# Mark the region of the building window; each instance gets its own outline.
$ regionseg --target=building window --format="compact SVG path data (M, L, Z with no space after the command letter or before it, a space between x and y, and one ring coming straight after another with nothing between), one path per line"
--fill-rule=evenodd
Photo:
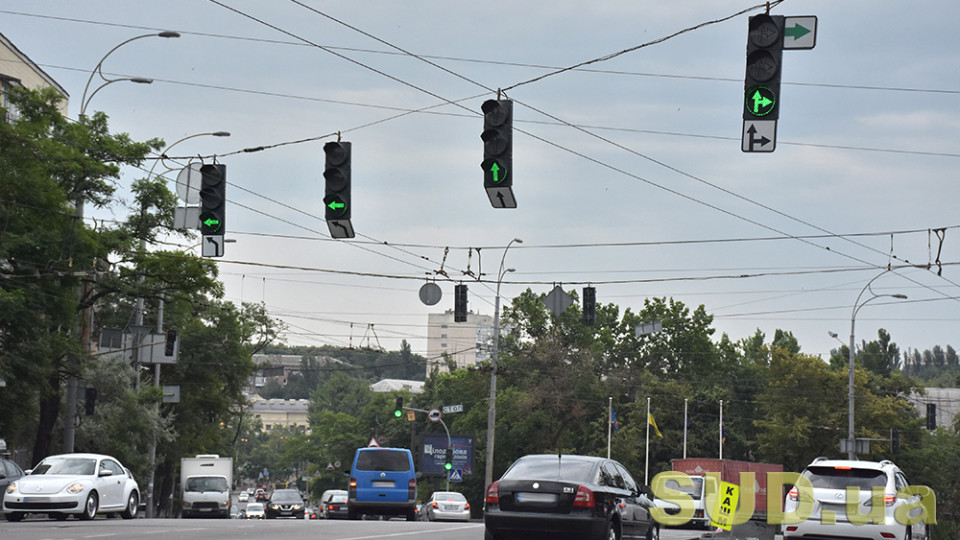
M19 118L19 111L9 102L8 93L13 86L20 86L19 80L11 79L4 77L0 77L0 106L6 109L6 110L3 120L8 123L11 123L15 121Z
M448 345L445 343L441 343L441 348L447 348Z
M447 334L441 334L441 339L447 339Z

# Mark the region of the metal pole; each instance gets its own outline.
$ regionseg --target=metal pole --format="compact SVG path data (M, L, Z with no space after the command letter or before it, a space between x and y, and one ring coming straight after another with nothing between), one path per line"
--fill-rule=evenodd
M504 250L499 268L495 300L494 328L493 345L491 361L491 377L487 429L485 479L484 489L493 482L495 439L496 405L496 390L499 350L500 328L500 289L505 272L504 267L505 256L513 243L522 243L521 239L515 238L508 243ZM512 271L511 268L505 271Z
M683 459L687 459L687 447L688 425L688 399L685 398L684 403L684 424L683 447Z
M612 420L613 416L612 409L612 397L609 397L608 408L608 422L608 438L607 455L607 459L610 459L611 455L611 446L612 424L613 424Z
M645 461L644 484L649 486L649 451L650 429L650 402L651 398L647 397L646 434L645 444L646 448L645 455Z

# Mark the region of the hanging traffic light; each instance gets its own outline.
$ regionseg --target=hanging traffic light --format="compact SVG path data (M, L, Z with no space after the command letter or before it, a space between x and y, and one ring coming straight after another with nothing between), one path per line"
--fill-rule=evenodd
M455 299L454 322L467 322L467 286L463 284L455 285Z
M95 409L95 405L98 393L97 388L85 388L85 416L93 416Z
M509 100L487 100L482 104L481 109L484 115L484 124L481 138L484 143L484 158L481 164L484 174L484 185L493 208L516 208L516 202L512 190L513 177L512 166L512 136L513 102Z
M750 17L747 50L743 120L777 120L779 116L779 100L781 76L781 63L784 39L784 16L763 14Z
M926 405L926 429L931 430L936 430L937 425L936 410L936 404L931 403Z
M351 163L352 145L348 142L329 142L324 145L323 149L325 156L325 167L323 175L325 179L325 196L323 200L325 208L325 216L331 235L335 238L354 238L354 233L351 222L352 209L351 204Z
M401 417L403 413L403 397L397 397L395 402L395 406L394 415L397 419Z
M170 329L166 331L166 337L164 353L165 357L171 357L175 355L178 336L176 330Z
M596 321L596 289L593 287L583 287L583 308L582 323L585 325L594 325Z
M200 223L200 232L206 236L223 236L225 231L225 206L226 168L224 164L207 164L200 167L201 180L200 196L201 200Z
M452 449L448 447L445 453L445 461L444 466L445 470L449 471L454 467L452 462L453 458Z

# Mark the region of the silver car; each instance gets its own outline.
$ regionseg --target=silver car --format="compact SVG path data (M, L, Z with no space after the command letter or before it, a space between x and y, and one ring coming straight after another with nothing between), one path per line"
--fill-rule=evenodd
M794 486L785 498L784 513L809 510L810 515L801 523L784 523L781 531L785 540L822 537L879 540L930 540L929 527L922 521L915 523L901 523L897 518L898 509L905 505L912 505L907 513L913 518L919 516L920 497L901 491L909 485L903 472L889 460L877 462L869 461L833 460L818 458L805 468L802 474L812 484L812 489ZM847 504L847 488L855 488L859 494L858 499ZM878 494L877 500L882 500L883 510L873 511L873 492ZM878 519L871 523L857 524L856 521L865 521L871 513L876 514ZM860 514L859 519L848 518L848 507Z
M454 521L468 521L470 518L470 506L465 497L461 494L456 492L438 491L433 493L423 506L424 510L424 519L431 521L449 520Z
M132 474L114 458L107 455L74 453L47 457L21 478L6 487L3 504L6 520L15 522L20 521L27 513L42 513L56 519L65 519L73 514L84 520L92 520L97 513L118 512L124 519L132 519L138 516L140 496L138 485Z

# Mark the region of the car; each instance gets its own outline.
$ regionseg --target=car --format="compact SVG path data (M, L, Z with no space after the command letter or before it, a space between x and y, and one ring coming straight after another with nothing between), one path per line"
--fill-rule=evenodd
M437 491L432 494L422 507L423 520L432 521L441 521L445 520L456 521L469 521L470 517L470 504L461 493L446 491Z
M810 482L812 490L796 484L788 493L784 502L784 513L796 512L802 503L811 504L809 517L799 523L784 523L781 527L781 532L785 540L798 538L827 536L854 539L899 540L928 540L930 536L929 526L922 521L912 524L898 522L896 515L899 508L909 504L915 508L920 500L920 495L910 495L900 491L910 485L904 473L891 461L834 460L821 457L811 462L800 474ZM849 487L859 491L859 499L851 502L865 519L872 512L874 492L885 506L875 523L855 524L848 520L846 494ZM923 517L917 512L907 510L908 515Z
M653 498L649 486L639 486L624 466L615 460L598 457L577 455L543 454L524 456L515 461L497 481L491 483L486 489L484 513L485 540L490 540L537 535L553 538L565 537L580 539L659 539L659 526L652 518L650 511Z
M319 511L320 515L323 519L347 518L347 504L348 492L345 490L328 490L322 493Z
M16 463L7 457L0 456L0 513L3 508L2 504L7 486L11 483L16 481L25 475L23 469ZM6 446L4 441L0 438L0 452L6 451Z
M266 517L265 508L263 503L254 502L247 504L245 509L244 514L245 519L257 519L264 520Z
M257 502L261 502L265 503L268 499L268 496L264 488L257 488L254 493L254 500Z
M290 517L298 519L304 519L304 510L305 504L298 490L296 489L277 489L272 492L265 506L266 519L272 519L280 517Z
M415 521L417 517L417 481L412 455L408 448L366 447L356 451L350 473L348 488L347 510L348 520L360 519L366 514L388 517L394 515L404 516L409 521Z
M238 495L238 501L241 502L248 502L249 498L249 494L245 491L241 491Z
M28 513L41 513L57 519L65 519L72 514L84 520L91 520L99 513L118 512L125 519L135 519L139 512L140 494L138 484L130 472L113 457L99 454L75 453L50 456L44 459L24 476L6 486L3 504L6 520L14 522L19 521Z

